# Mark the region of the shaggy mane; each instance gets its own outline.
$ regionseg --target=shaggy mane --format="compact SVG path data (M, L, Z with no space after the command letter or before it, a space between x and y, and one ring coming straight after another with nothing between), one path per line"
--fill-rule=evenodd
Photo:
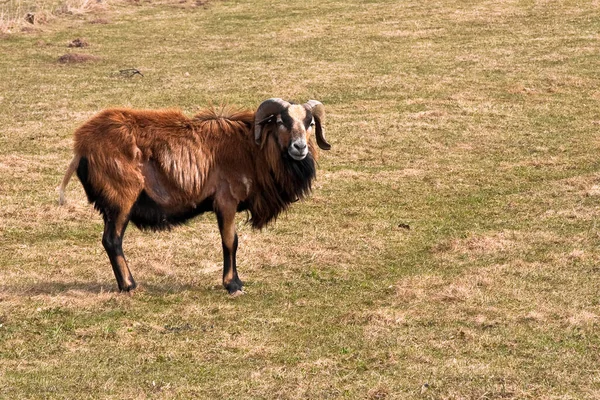
M253 126L254 118L254 111L237 109L227 106L221 106L220 108L212 107L199 111L192 119L203 131L206 130L213 132L217 131L221 131L224 133L228 133L232 130L236 130L240 128L248 129Z
M270 223L276 220L279 214L286 211L293 203L306 197L312 191L312 182L316 177L316 162L311 152L303 161L295 161L285 153L281 155L282 159L281 168L285 171L286 179L278 180L276 176L278 171L266 171L267 175L259 179L260 189L254 192L253 196L249 197L249 209L251 216L249 221L254 229L261 229Z
M254 112L249 110L240 109L233 107L224 105L219 107L212 106L205 109L199 111L194 115L193 119L199 121L203 121L217 119L223 119L235 121L242 120L247 120L249 117L251 123L254 116Z

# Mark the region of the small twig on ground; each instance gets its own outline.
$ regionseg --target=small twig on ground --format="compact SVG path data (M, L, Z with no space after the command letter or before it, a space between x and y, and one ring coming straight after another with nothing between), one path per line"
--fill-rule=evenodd
M144 77L144 76L138 69L132 68L128 68L130 69L125 69L118 71L123 75L125 75L130 77L135 75L138 74Z

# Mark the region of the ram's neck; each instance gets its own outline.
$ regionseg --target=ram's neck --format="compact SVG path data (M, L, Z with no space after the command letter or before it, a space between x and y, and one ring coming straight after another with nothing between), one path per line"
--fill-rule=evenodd
M265 157L258 157L256 166L257 174L257 185L249 201L249 208L253 227L259 229L276 219L279 214L284 211L293 203L305 197L311 192L312 182L316 176L316 163L313 156L310 152L305 159L300 161L294 160L286 153L279 153L277 159Z

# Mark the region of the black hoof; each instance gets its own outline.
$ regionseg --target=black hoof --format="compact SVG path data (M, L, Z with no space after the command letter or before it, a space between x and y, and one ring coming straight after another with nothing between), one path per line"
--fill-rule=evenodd
M228 283L224 285L229 294L234 295L239 292L243 292L243 282L237 277Z
M129 285L121 286L119 284L119 291L121 292L125 292L125 293L133 291L137 286L136 282L133 279L132 281Z

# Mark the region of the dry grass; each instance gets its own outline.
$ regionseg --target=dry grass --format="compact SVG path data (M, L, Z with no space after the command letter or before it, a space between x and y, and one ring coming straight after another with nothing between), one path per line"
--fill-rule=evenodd
M276 3L268 2L128 1L30 2L0 1L0 68L0 206L0 398L168 398L593 399L600 395L599 352L599 232L598 111L599 15L596 4L571 1L407 1ZM71 156L71 132L98 110L115 105L144 108L181 107L188 115L211 102L253 107L272 95L297 100L320 99L327 109L326 129L334 150L322 155L314 194L265 231L254 232L238 216L240 277L247 282L247 295L230 299L220 285L221 251L215 217L209 214L169 233L127 231L124 247L140 289L131 295L117 294L113 275L100 242L102 225L75 178L68 188L68 205L57 207L55 190ZM59 64L63 54L93 56L94 62ZM67 49L78 38L84 38L89 47ZM119 74L125 68L138 68L145 76ZM36 14L34 25L22 20L28 11Z
M48 0L40 1L18 0L5 0L0 3L0 34L12 34L20 32L35 32L42 26L50 24L55 21L63 15L82 15L90 13L96 13L104 11L115 1L79 0Z

